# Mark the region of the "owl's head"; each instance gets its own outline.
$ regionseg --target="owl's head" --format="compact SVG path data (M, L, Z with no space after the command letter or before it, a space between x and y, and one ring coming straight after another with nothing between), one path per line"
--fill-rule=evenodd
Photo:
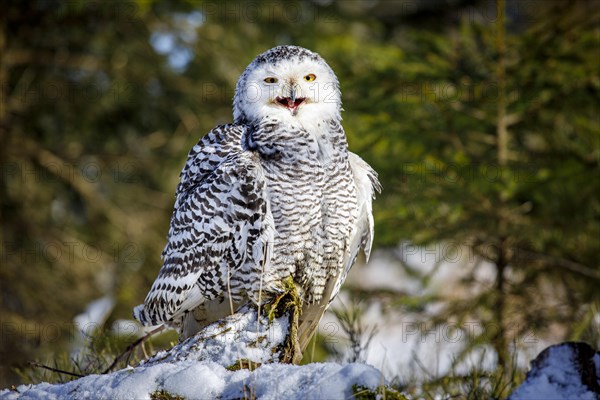
M330 67L318 54L298 46L278 46L267 51L255 58L239 78L236 88L233 111L235 123L246 123L259 120L266 117L273 117L279 120L291 122L300 121L307 117L313 121L318 120L340 119L341 105L341 98L338 80Z

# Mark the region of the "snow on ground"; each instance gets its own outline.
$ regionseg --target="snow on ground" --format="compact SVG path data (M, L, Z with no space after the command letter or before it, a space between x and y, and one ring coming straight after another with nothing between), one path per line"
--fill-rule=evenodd
M115 304L115 301L109 294L88 304L84 312L78 315L74 319L74 321L79 330L84 337L93 334L94 330L101 328L113 309Z
M77 328L70 350L72 358L79 359L83 357L86 347L86 343L90 337L94 335L95 331L102 328L113 309L115 305L115 301L112 296L107 295L89 303L84 311L74 317L74 323Z
M286 316L281 317L270 321L264 316L257 320L257 313L246 306L234 314L205 328L201 332L166 351L159 352L143 364L152 365L159 363L187 360L200 360L216 362L224 366L234 365L239 360L247 360L253 363L266 363L278 361L280 356L279 351L285 340L288 331L289 323Z
M266 364L253 371L246 370L230 371L218 363L184 360L173 363L163 363L122 370L108 375L92 375L65 384L55 385L44 383L33 386L29 385L21 385L14 391L7 390L0 392L0 398L5 400L21 398L34 399L149 399L152 393L163 390L173 395L178 395L188 399L207 399L214 398L229 399L252 398L251 393L259 399L343 399L352 398L353 385L374 389L384 382L380 372L371 366L360 364L317 363L301 366L282 364Z
M600 353L594 351L590 346L583 343L565 343L549 347L543 352L531 363L532 367L522 385L510 395L509 400L549 399L558 400L595 400L600 398Z

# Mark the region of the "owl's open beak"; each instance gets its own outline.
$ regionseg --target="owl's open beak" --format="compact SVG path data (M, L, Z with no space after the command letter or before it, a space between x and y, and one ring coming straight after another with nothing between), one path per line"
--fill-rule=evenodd
M287 108L291 111L293 115L296 115L297 111L298 108L305 102L306 98L302 97L297 97L293 96L295 97L278 97L275 99L277 103Z

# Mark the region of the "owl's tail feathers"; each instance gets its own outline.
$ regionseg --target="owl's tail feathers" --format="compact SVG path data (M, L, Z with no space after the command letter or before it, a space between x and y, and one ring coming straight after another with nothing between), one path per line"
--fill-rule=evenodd
M160 325L164 322L156 320L156 314L150 314L146 309L144 304L141 304L133 308L133 314L134 318L140 322L144 326L155 326Z

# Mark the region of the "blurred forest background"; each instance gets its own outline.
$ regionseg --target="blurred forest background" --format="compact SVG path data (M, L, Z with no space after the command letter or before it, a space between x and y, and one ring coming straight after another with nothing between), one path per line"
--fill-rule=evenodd
M513 0L279 1L222 2L147 0L117 1L4 1L0 14L0 329L0 387L20 382L11 367L33 360L49 361L74 349L78 328L73 319L100 298L105 310L98 328L107 335L122 335L124 345L137 337L120 322L130 319L132 307L142 302L159 268L180 171L190 148L216 124L231 122L231 102L237 77L256 55L278 44L297 44L321 53L339 77L344 101L344 123L350 147L379 171L384 190L373 205L376 218L375 247L396 261L394 267L426 286L444 262L460 277L455 290L406 292L347 284L345 298L361 299L363 309L375 301L384 311L380 326L386 326L385 313L414 313L423 321L423 330L452 322L457 330L473 319L494 330L479 329L456 357L460 359L474 349L485 347L505 373L512 366L519 335L532 334L549 342L581 340L600 347L600 1ZM406 247L433 254L434 267L424 272L407 262ZM381 271L367 265L355 267L364 275ZM329 348L319 345L318 359L324 359ZM463 269L465 253L469 255L469 269Z

